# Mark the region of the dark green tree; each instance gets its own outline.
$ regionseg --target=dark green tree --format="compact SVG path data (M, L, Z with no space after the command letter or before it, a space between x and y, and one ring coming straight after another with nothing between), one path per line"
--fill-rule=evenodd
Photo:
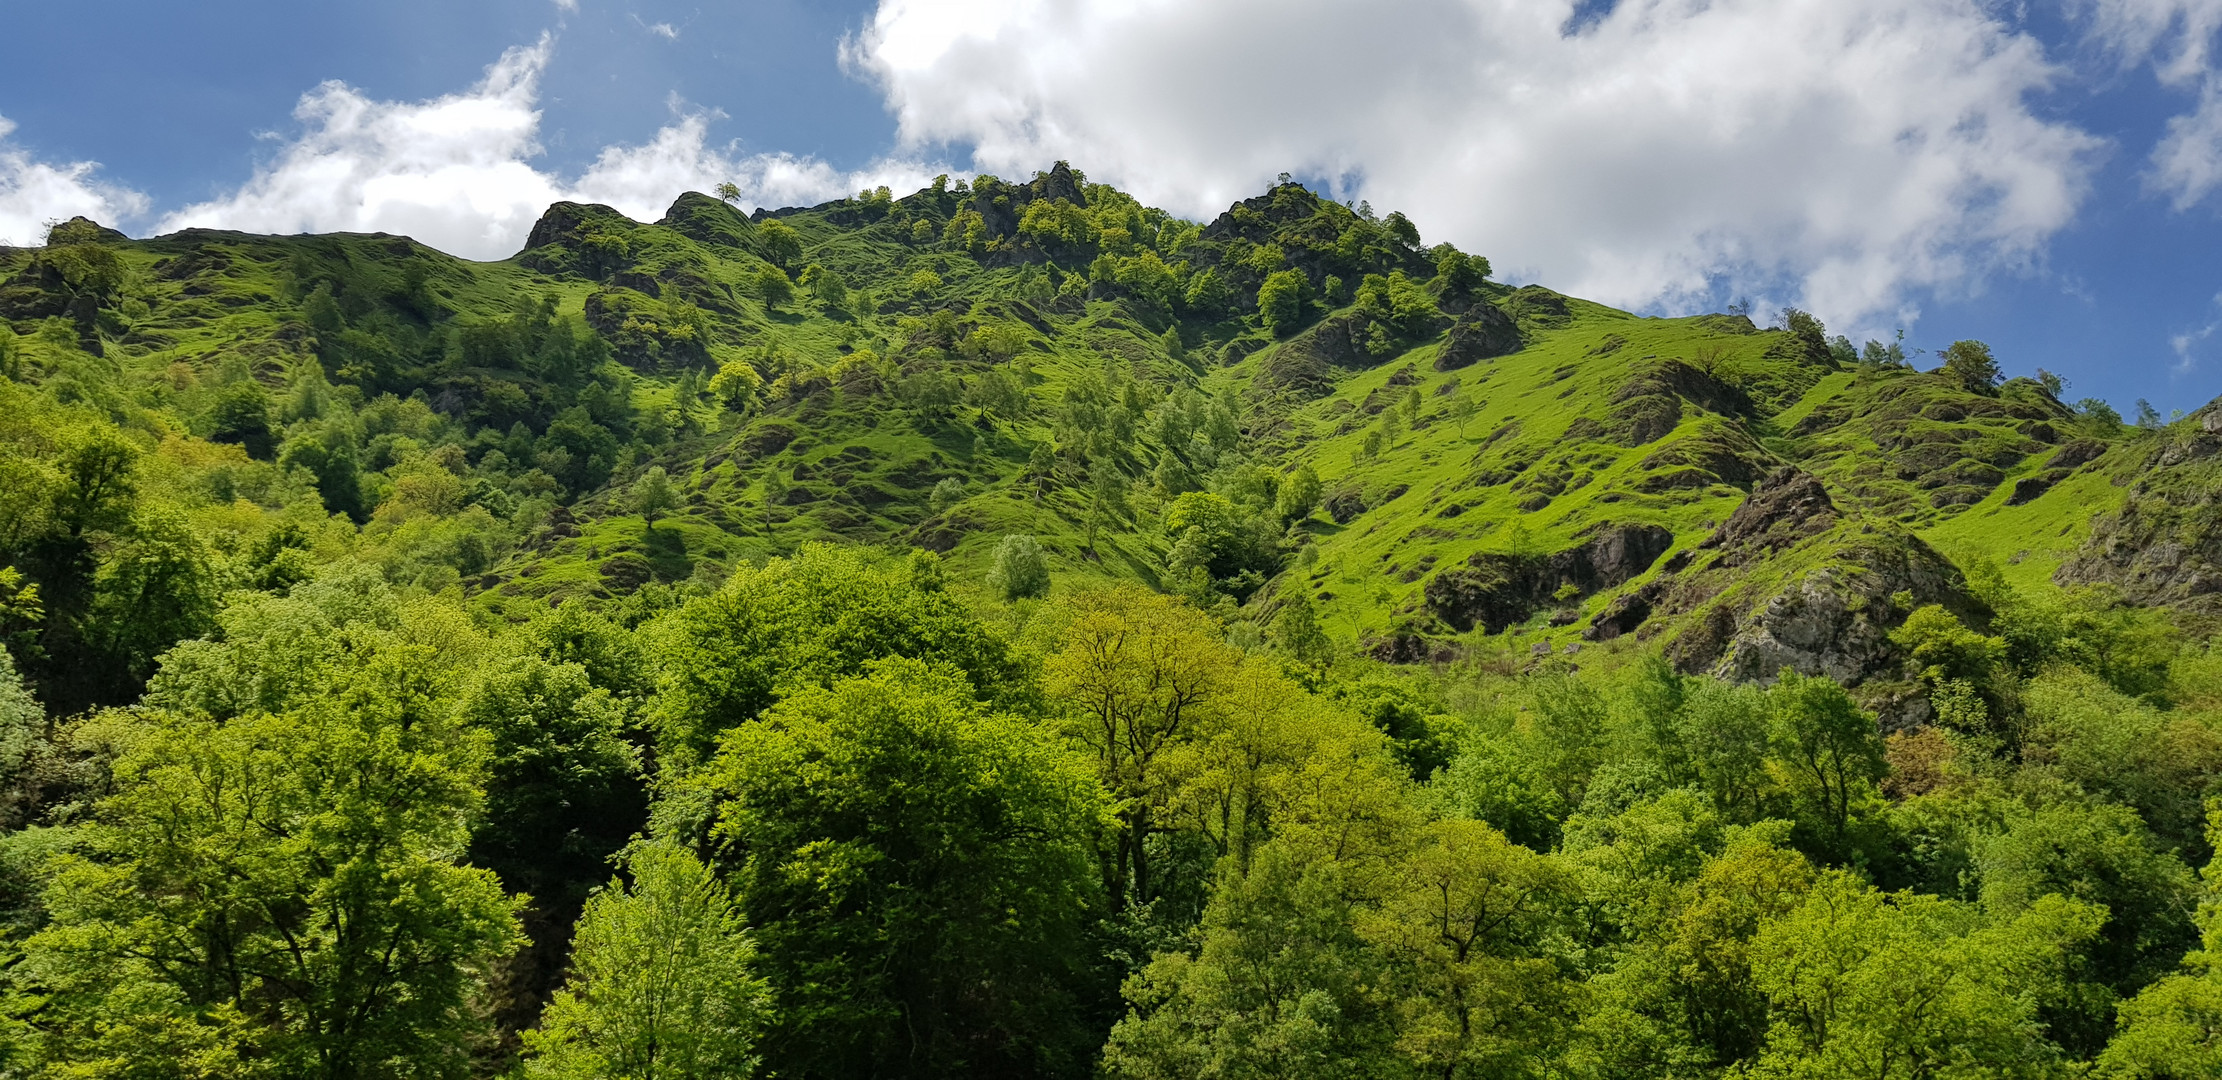
M781 996L763 1048L769 1069L789 1078L1053 1075L1083 1068L1095 1036L1080 1021L1080 1003L1095 989L1084 929L1101 907L1089 841L1106 808L1088 767L1029 722L986 711L963 678L905 658L872 663L864 675L800 691L757 722L730 731L711 770L719 803L715 830L762 952L763 971Z

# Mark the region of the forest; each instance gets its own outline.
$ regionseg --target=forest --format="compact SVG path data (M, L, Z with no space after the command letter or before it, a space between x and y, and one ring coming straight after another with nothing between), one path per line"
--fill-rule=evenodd
M1576 1078L2185 1078L2222 1076L2222 507L2222 408L2126 418L2044 372L2013 379L1983 343L1849 342L1801 310L1649 319L1493 277L1487 258L1423 241L1414 222L1282 183L1205 224L1176 219L1061 164L1024 182L983 176L751 215L690 192L658 223L557 203L510 261L466 263L397 236L186 233L137 241L80 218L0 261L0 1075L47 1078Z

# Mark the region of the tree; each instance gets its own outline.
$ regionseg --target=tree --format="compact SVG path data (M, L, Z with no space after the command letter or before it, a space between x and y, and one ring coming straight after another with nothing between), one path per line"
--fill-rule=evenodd
M1157 814L1172 798L1173 786L1160 758L1209 729L1232 686L1238 657L1206 616L1180 602L1130 583L1077 593L1065 602L1066 629L1060 649L1045 662L1045 677L1054 696L1065 704L1068 732L1094 755L1100 780L1118 802L1120 825L1103 865L1107 891L1119 906L1146 903L1154 894L1148 841L1158 831Z
M1314 667L1324 667L1332 655L1332 643L1319 625L1309 591L1301 587L1291 588L1273 623L1273 641L1287 654L1301 663Z
M789 303L793 300L795 293L793 285L785 272L776 266L765 266L759 270L755 278L755 290L769 310Z
M690 601L652 626L658 661L658 694L649 721L657 732L657 751L664 767L705 757L723 730L756 719L764 709L803 686L819 686L861 672L870 660L901 655L959 671L990 701L1008 704L1030 701L1034 688L1002 639L981 626L955 597L921 583L913 563L871 557L856 548L807 543L792 556L738 569L716 593Z
M1428 825L1416 849L1403 858L1387 896L1358 915L1358 933L1384 953L1390 972L1400 1055L1428 1076L1509 1076L1542 1074L1537 1064L1563 1043L1575 1017L1576 986L1561 974L1560 962L1546 950L1575 884L1567 866L1513 844L1488 824L1453 818Z
M2100 1057L2097 1075L2116 1080L2173 1080L2222 1074L2222 961L2222 855L2215 856L2203 870L2204 895L2195 915L2203 946L2186 956L2181 970L2147 986L2119 1008L2120 1031ZM2211 804L2206 826L2210 849L2222 851L2222 804Z
M803 243L800 234L784 222L775 218L764 221L755 228L755 238L760 254L775 267L784 269L801 255Z
M936 483L929 493L929 509L936 514L946 513L949 509L965 498L966 492L965 482L955 477L947 477Z
M1094 1048L1078 1004L1092 988L1084 930L1101 912L1087 844L1106 809L1086 765L1032 723L984 709L962 676L909 659L890 659L824 688L802 688L757 722L730 731L710 774L717 805L714 834L733 862L732 876L761 950L762 970L781 995L764 1051L771 1072L789 1078L1063 1074Z
M762 378L748 361L735 359L723 362L708 384L709 393L729 410L744 411L754 402L763 384Z
M272 460L277 446L277 437L271 428L269 398L262 386L250 377L233 384L222 391L210 415L211 441L236 443L242 446L256 460Z
M135 686L152 674L156 656L180 641L199 636L214 626L223 587L217 555L181 512L157 505L141 509L95 579L95 601L89 614L87 639L98 645Z
M1103 1072L1119 1080L1185 1080L1205 1076L1240 1078L1312 1077L1336 1080L1403 1075L1393 1049L1395 1034L1379 984L1383 981L1382 958L1357 936L1354 910L1332 865L1307 863L1277 844L1267 844L1244 874L1227 865L1208 905L1194 949L1162 952L1124 988L1133 1008L1113 1028L1104 1050Z
M730 181L724 181L716 185L714 193L720 200L736 205L743 197L741 190L736 184Z
M1299 466L1280 487L1276 500L1276 513L1284 523L1297 523L1306 520L1317 510L1324 490L1315 470L1308 463Z
M1828 678L1807 678L1785 669L1778 685L1769 692L1771 758L1780 764L1797 807L1800 824L1821 834L1813 839L1823 851L1838 859L1850 856L1850 821L1856 806L1874 794L1873 785L1889 771L1875 717L1859 709L1842 687Z
M639 750L628 741L626 707L594 682L586 666L525 655L495 660L483 669L457 705L458 721L489 744L484 810L473 826L469 851L472 863L495 871L511 892L531 895L530 928L541 963L532 966L551 982L562 966L563 933L578 916L580 903L606 872L610 859L646 821L647 801ZM531 988L545 994L550 985Z
M757 956L739 906L707 868L690 853L666 840L637 845L626 860L632 884L614 880L587 902L574 939L568 985L554 996L537 1031L524 1032L529 1076L563 1080L738 1080L757 1075L756 1043L769 1011L771 988L753 972Z
M1777 1020L1753 1074L1763 1076L1857 1076L1901 1080L1953 1075L2043 1075L2061 1056L2043 1037L2037 1008L2061 993L2066 956L2098 929L2102 910L2051 895L2016 917L1987 924L1977 907L1929 896L1881 893L1848 872L1825 873L1797 909L1766 925L1753 947L1753 970Z
M1277 336L1293 328L1301 317L1306 280L1301 271L1291 269L1276 271L1267 275L1258 292L1257 307L1261 321L1269 332Z
M1464 394L1458 394L1450 404L1450 414L1462 438L1468 425L1480 411L1479 404Z
M837 274L814 264L804 270L802 283L811 293L814 298L829 310L838 311L845 308L849 299L849 291L845 283Z
M1050 585L1050 575L1042 547L1033 536L1021 534L1007 534L998 545L987 580L990 590L1007 602L1046 595Z
M1972 393L1993 394L2004 376L1988 345L1976 340L1961 340L1955 342L1944 350L1941 372L1956 379Z
M1434 251L1436 274L1444 293L1451 296L1465 296L1487 279L1491 272L1490 262L1486 257L1466 255L1450 244L1438 244Z
M650 466L633 484L628 494L629 507L644 518L649 529L653 529L656 517L679 506L679 497L664 468L660 466Z
M475 780L484 741L446 719L439 668L428 646L389 644L360 652L308 705L283 714L255 713L220 723L163 713L110 715L95 736L120 750L113 767L114 793L101 800L77 850L57 860L46 900L52 923L26 943L26 960L49 990L55 1051L62 1060L109 1060L167 1068L186 1060L266 1060L276 1075L332 1078L445 1073L456 1069L472 1020L465 1003L479 970L517 944L516 906L490 872L455 862L479 803Z

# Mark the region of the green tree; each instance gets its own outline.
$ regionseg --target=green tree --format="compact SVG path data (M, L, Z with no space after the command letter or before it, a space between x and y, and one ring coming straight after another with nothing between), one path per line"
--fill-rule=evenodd
M1008 534L998 544L987 580L990 590L1007 602L1046 595L1050 585L1050 574L1042 547L1033 536L1022 534Z
M627 494L630 508L644 518L648 527L653 530L655 518L679 506L679 495L664 468L660 466L650 466L634 483Z
M1301 317L1306 280L1301 270L1278 270L1267 275L1257 294L1257 308L1260 319L1269 332L1277 336L1293 329Z
M1079 1067L1094 1038L1079 1020L1079 1001L1091 988L1084 930L1100 904L1088 844L1106 809L1086 766L1031 723L984 710L963 678L906 658L874 662L865 675L799 691L759 722L730 731L711 773L718 803L715 835L725 847L769 978L781 996L763 1052L772 1072L791 1077L1003 1075L1016 1071L1057 1073Z
M1881 893L1847 872L1825 873L1798 909L1764 927L1753 946L1753 969L1776 1019L1753 1075L1791 1077L1857 1076L1893 1080L1946 1076L2043 1075L2060 1064L2060 1050L2045 1040L2036 1021L2039 1005L2061 993L2067 956L2097 930L2103 911L2053 895L2016 917L1988 924L1978 907L1927 896Z
M1487 824L1454 818L1429 825L1416 848L1404 857L1388 895L1358 915L1358 933L1385 953L1395 1005L1396 1048L1421 1076L1540 1076L1573 1025L1578 988L1548 949L1576 888L1566 866L1513 844Z
M772 309L791 303L795 295L794 287L787 274L776 266L765 266L759 270L754 281L756 294L762 299L767 309Z
M775 218L764 221L755 227L754 234L759 253L776 268L787 268L801 255L803 244L799 233L784 222Z
M1795 805L1798 822L1812 833L1812 842L1829 857L1848 858L1851 853L1851 821L1856 810L1875 795L1874 784L1888 772L1882 739L1874 716L1861 710L1840 685L1826 678L1808 678L1785 669L1777 686L1767 693L1770 716L1770 757L1779 767Z
M1275 617L1272 628L1274 643L1291 657L1302 663L1316 668L1325 666L1332 656L1332 643L1318 624L1316 613L1309 591L1300 585L1288 589L1280 611Z
M474 1025L466 1001L482 966L517 943L516 908L490 872L456 864L479 799L475 782L484 742L446 718L439 671L425 646L392 645L365 651L307 706L282 715L256 713L219 723L160 713L108 716L94 736L117 748L112 793L100 801L77 850L57 860L45 900L52 923L26 943L26 963L49 988L54 1057L65 1062L115 1061L126 1070L229 1057L268 1062L274 1075L333 1078L441 1074L458 1070L465 1037Z
M1217 627L1199 611L1136 585L1126 584L1072 594L1062 604L1066 628L1060 648L1045 661L1044 674L1054 697L1065 705L1067 731L1094 755L1100 781L1118 801L1120 824L1102 868L1107 892L1121 906L1149 902L1157 893L1151 873L1151 839L1159 832L1159 818L1173 799L1175 768L1167 762L1185 744L1210 730L1235 689L1238 653L1225 644Z
M1319 507L1323 493L1322 485L1315 470L1308 463L1299 466L1279 488L1276 499L1276 513L1284 523L1299 523L1309 518Z
M737 359L723 362L709 384L709 393L731 411L745 411L755 400L763 385L763 379L749 362Z
M771 993L765 981L754 974L755 946L745 927L740 907L706 867L687 851L666 841L638 845L626 860L631 886L615 879L586 903L573 944L568 985L553 996L538 1030L524 1032L529 1076L566 1080L744 1080L757 1074L756 1044L767 1017Z
M943 514L966 497L965 482L955 477L947 477L936 483L929 493L929 509L936 514Z
M271 426L269 396L261 385L250 377L241 380L222 390L209 415L210 437L212 441L238 443L256 460L271 460L275 454L278 440Z
M870 660L901 655L959 670L990 701L1015 704L1029 700L1035 689L1003 640L980 625L958 599L917 579L916 567L905 560L875 559L855 548L808 543L790 557L736 570L719 591L690 601L645 629L657 661L659 691L649 721L657 732L658 753L666 766L705 757L723 730L756 718L767 706L798 690L860 673Z
M95 581L96 598L89 616L88 637L99 646L135 686L152 675L155 657L181 640L197 637L214 626L223 587L217 555L193 528L183 512L152 505L140 511L131 522L128 533L106 561Z
M1104 1050L1104 1072L1121 1080L1179 1080L1207 1076L1257 1080L1296 1076L1337 1080L1401 1075L1389 1007L1378 987L1384 978L1382 958L1357 936L1354 909L1334 864L1304 861L1279 844L1266 844L1245 873L1225 864L1191 949L1161 953L1124 988L1133 1008L1113 1028Z
M2147 986L2119 1008L2120 1031L2099 1058L2097 1074L2112 1080L2175 1080L2222 1075L2222 855L2215 856L2203 870L2204 892L2195 915L2203 946L2186 956L2181 970ZM2222 850L2222 801L2210 805L2208 832L2210 849Z
M1997 386L2003 379L2003 374L1989 347L1982 342L1974 340L1960 340L1953 343L1944 350L1941 372L1957 380L1971 392L1986 394L1995 394Z
M458 722L488 743L483 811L473 825L469 853L472 864L494 870L509 890L533 898L528 916L538 963L532 967L551 981L562 965L563 933L575 920L586 895L606 872L610 859L646 821L647 802L639 752L628 739L626 709L605 689L594 684L588 668L528 654L496 660L484 666L457 704ZM545 994L549 985L531 988Z

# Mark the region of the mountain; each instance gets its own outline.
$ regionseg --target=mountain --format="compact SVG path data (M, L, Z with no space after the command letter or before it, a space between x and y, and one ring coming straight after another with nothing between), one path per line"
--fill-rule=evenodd
M819 540L927 548L977 579L1006 534L1035 535L1058 575L1127 577L1227 606L1226 617L1264 626L1301 590L1333 637L1392 662L1450 658L1488 634L1556 650L1621 638L1660 643L1684 670L1766 679L1782 666L1856 682L1890 674L1899 659L1884 639L1911 600L1984 619L1962 578L1967 560L1995 561L2015 583L2115 583L2136 601L2198 605L2199 573L2152 569L2153 505L2176 506L2204 449L2157 451L2103 408L2071 408L2031 379L1977 385L1831 340L1809 315L1763 330L1742 314L1655 319L1487 277L1485 260L1421 243L1411 221L1341 206L1286 183L1198 227L1059 166L1022 184L991 178L749 215L692 192L651 225L587 204L552 206L514 259L472 264L390 236L262 237L198 230L137 242L83 220L59 226L49 246L6 254L0 311L20 331L13 368L65 404L113 393L112 419L178 445L182 472L223 501L234 531L299 510L301 466L327 509L353 517L400 580L460 585L494 611L688 578ZM651 464L676 483L677 506L648 530L626 495ZM1317 514L1278 504L1299 466L1318 479Z

